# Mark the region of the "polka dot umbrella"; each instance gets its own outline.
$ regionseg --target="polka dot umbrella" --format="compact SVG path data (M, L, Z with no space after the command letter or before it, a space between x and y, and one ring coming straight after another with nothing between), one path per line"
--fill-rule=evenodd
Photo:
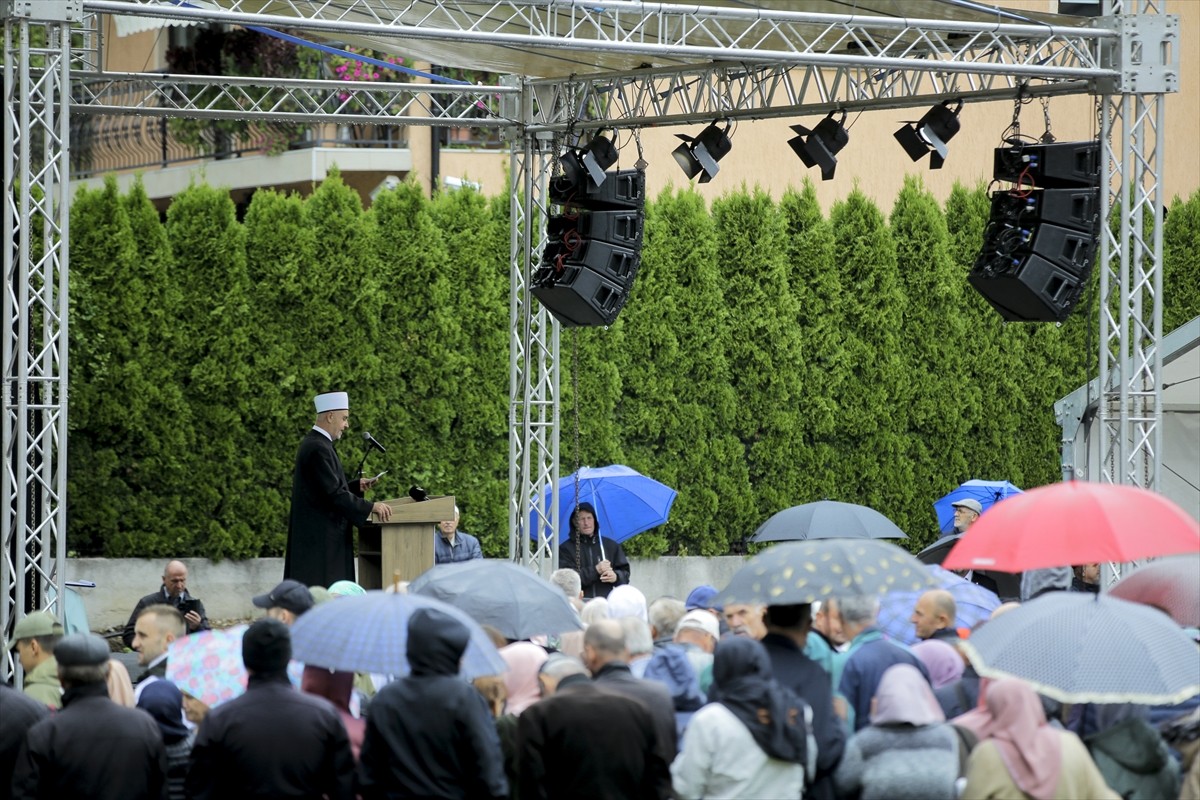
M881 540L869 539L817 539L776 545L754 556L735 575L716 599L717 603L784 605L810 603L832 596L881 595L893 591L917 591L938 586L920 561L903 549Z

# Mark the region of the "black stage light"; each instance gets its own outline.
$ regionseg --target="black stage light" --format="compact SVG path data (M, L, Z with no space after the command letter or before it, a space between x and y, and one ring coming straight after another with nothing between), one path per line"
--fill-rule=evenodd
M618 152L612 141L601 135L596 135L583 149L583 164L594 185L598 187L603 183L606 177L606 170L618 160Z
M943 166L948 150L946 145L960 129L960 122L958 117L963 105L962 99L944 101L928 110L917 123L908 122L893 135L912 160L917 161L930 153L930 169L939 169Z
M832 112L819 122L813 131L801 125L790 126L797 136L788 141L790 146L807 168L820 167L822 180L831 180L834 176L837 162L834 156L848 144L849 136L844 124L847 113L843 110L839 119L835 121L834 117L838 112Z
M728 134L731 125L727 123L723 131L715 122L707 127L696 138L680 134L675 135L685 142L673 151L673 156L689 180L704 172L698 183L709 183L719 170L718 162L731 151L732 146Z

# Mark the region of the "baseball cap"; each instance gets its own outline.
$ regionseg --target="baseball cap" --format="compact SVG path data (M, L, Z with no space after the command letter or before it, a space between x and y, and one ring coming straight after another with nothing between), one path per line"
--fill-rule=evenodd
M13 634L5 649L7 651L15 647L19 640L51 635L64 635L63 627L52 614L46 611L37 611L27 615L17 622L14 628Z
M686 613L680 620L676 627L676 631L687 629L699 630L709 634L714 640L719 639L719 627L717 619L710 611L697 609Z
M257 607L265 609L276 607L282 608L297 615L303 614L314 606L314 598L307 586L295 580L285 579L267 594L260 595L253 597L252 602Z
M692 590L686 599L685 604L685 608L689 611L699 609L711 609L722 610L722 606L713 602L718 592L716 588L710 585L701 585Z
M981 505L977 500L968 498L955 501L950 505L953 507L961 507L966 508L978 514L982 514L983 509Z

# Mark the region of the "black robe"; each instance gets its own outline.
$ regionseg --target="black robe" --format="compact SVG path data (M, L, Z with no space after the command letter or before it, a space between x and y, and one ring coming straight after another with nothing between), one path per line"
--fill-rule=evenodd
M338 580L355 580L352 524L362 526L368 519L374 504L352 493L331 440L315 429L309 431L300 444L294 469L284 578L294 579L306 585L327 587Z

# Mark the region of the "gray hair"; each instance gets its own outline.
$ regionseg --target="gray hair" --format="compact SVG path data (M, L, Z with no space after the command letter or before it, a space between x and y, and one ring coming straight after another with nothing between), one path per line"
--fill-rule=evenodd
M874 623L879 611L879 601L877 597L856 595L854 596L839 597L837 601L841 616L844 622L853 625L868 625Z
M576 570L569 568L561 568L553 572L550 576L550 582L559 588L568 599L577 599L582 589L580 575Z
M648 608L648 620L658 637L673 637L679 621L686 612L685 603L673 597L660 597L653 601Z
M552 654L540 669L540 673L552 679L560 680L568 676L577 674L588 675L588 671L581 661L577 658L560 654Z
M598 652L611 657L623 658L627 648L625 635L621 625L617 620L603 619L589 625L584 635L584 645L592 647Z
M650 627L647 623L636 617L623 617L618 620L623 630L628 651L633 656L652 653L654 648Z

